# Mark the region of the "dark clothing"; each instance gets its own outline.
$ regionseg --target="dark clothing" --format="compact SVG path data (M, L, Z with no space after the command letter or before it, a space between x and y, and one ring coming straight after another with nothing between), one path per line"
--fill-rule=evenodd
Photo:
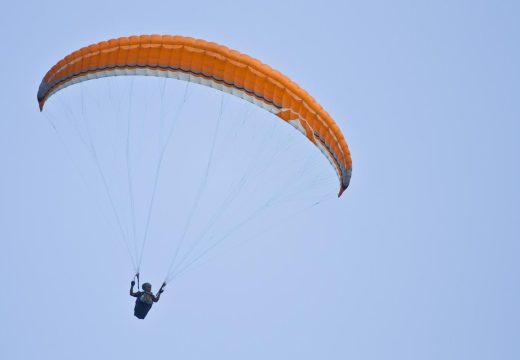
M135 302L134 312L134 316L138 318L139 319L145 319L149 311L152 307L152 303L149 304L140 300L139 296Z
M134 316L140 319L144 319L152 307L153 303L158 301L158 299L152 292L148 292L139 291L131 295L136 297L135 305L134 310Z

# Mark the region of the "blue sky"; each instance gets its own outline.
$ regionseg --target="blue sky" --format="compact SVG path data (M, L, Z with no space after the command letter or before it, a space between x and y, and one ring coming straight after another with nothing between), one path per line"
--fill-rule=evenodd
M192 359L511 359L519 358L519 226L520 203L518 159L520 152L519 4L512 1L353 1L173 2L151 5L135 1L68 3L35 1L3 4L0 19L3 36L0 138L0 224L3 233L0 266L5 291L0 301L0 346L3 357L14 359L51 358L80 359L144 356ZM173 282L145 322L132 317L132 300L127 293L132 270L105 201L98 185L86 185L73 163L87 170L76 150L68 155L46 117L37 110L36 91L43 75L56 61L79 47L110 38L143 33L180 34L214 41L245 52L280 70L310 92L338 122L351 148L354 166L351 186L342 198L314 206L277 225L269 216L252 226L237 233L228 248ZM152 232L145 263L154 285L160 282L166 259L161 248L168 238L157 225ZM217 104L220 98L191 87ZM226 118L234 116L230 107L226 107ZM178 217L187 216L177 205Z

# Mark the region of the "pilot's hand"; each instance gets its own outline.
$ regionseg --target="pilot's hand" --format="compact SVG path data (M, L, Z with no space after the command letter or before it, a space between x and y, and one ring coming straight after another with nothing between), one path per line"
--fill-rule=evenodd
M159 292L159 294L161 294L165 291L164 290L162 287Z
M133 279L131 282L131 286L135 286L135 282Z

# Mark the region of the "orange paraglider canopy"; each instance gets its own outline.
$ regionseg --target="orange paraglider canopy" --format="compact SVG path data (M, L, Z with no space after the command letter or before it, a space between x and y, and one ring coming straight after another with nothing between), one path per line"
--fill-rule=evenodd
M110 76L137 75L168 77L202 84L237 96L253 103L273 113L296 128L318 147L334 167L340 180L339 197L349 185L352 166L350 153L342 132L332 118L307 92L283 74L249 56L215 43L183 36L153 35L140 35L109 40L82 48L68 55L49 70L40 85L37 97L41 111L50 96L61 89L76 83L92 79Z

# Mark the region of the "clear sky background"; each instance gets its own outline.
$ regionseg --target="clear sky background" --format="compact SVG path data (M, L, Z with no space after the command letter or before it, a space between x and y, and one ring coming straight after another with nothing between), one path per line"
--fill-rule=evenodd
M519 137L520 100L520 4L514 1L206 1L191 2L96 1L87 2L31 1L2 3L0 14L2 39L0 106L0 272L4 291L0 298L0 357L12 359L74 359L146 357L184 359L520 359L519 263L520 245ZM239 50L277 68L310 92L338 122L351 148L354 169L351 185L342 198L325 202L248 241L235 240L237 244L173 282L145 321L137 321L132 314L133 303L127 293L132 271L113 225L98 211L91 191L82 181L45 116L37 111L36 92L42 77L56 61L81 46L114 37L145 33L178 34L211 40ZM152 249L147 255L150 278L156 286L161 280Z

